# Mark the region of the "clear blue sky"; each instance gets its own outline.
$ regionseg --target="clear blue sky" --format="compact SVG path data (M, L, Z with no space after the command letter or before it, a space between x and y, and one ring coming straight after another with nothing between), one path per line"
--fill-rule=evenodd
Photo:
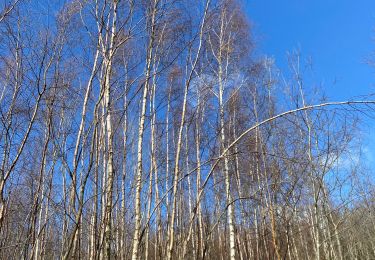
M341 100L351 97L375 92L375 68L370 67L366 62L375 50L375 0L244 0L247 12L252 23L258 52L272 56L276 59L276 63L281 69L285 68L286 60L286 52L299 49L303 55L312 57L315 78L324 84L324 92L333 100Z
M373 56L375 62L375 0L247 0L243 0L247 13L252 24L258 54L271 56L275 58L277 66L282 70L286 70L286 62L287 52L299 49L304 56L311 56L313 63L314 79L323 85L323 92L333 101L339 101L366 94L375 93L375 68L365 63ZM375 165L375 123L368 118L368 126L364 130L362 138L364 152L370 165Z

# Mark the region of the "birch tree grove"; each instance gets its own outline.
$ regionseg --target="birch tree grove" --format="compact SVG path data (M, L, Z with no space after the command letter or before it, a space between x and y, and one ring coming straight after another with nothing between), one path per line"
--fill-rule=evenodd
M0 259L272 259L375 259L375 180L362 149L361 136L363 125L374 117L375 102L370 95L358 100L332 100L325 98L323 91L311 86L303 56L297 52L288 55L289 71L280 71L273 59L253 54L256 47L251 26L241 1L231 0L110 0L34 1L30 0L0 1Z

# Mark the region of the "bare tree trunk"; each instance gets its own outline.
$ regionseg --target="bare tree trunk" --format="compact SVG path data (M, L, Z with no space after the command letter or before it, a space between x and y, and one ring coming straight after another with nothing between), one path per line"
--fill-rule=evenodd
M218 94L219 100L220 128L221 144L221 154L226 148L226 137L225 128L224 107L224 103L223 99L224 89L223 66L222 48L223 48L225 43L223 42L224 32L224 21L225 11L223 11L221 19L220 36L220 44L218 58L219 69L218 73L219 95ZM232 202L231 188L231 183L229 169L229 161L227 156L224 156L224 171L226 196L227 208L227 220L229 228L229 236L230 258L231 260L235 260L236 258L235 238L234 215L234 206Z
M170 148L169 141L169 116L170 112L171 92L171 87L170 85L168 92L167 108L166 117L166 172L165 181L166 199L166 213L167 219L169 219L169 215L170 209L169 204L170 206L169 195L169 181L170 175L169 177L170 169L170 160L169 153ZM161 249L161 257L165 256L166 250ZM168 242L166 239L166 244L164 245L163 243L163 248L167 248L168 246ZM167 233L168 235L169 228L167 228ZM170 224L168 221L168 225Z
M129 81L127 77L125 81L124 96L124 106L125 112L124 110L123 141L123 159L122 168L121 191L121 197L122 201L121 201L120 224L121 225L120 230L121 230L120 237L120 246L119 250L120 258L125 259L126 248L125 247L126 231L125 233L126 225L126 187L127 165L127 153L128 153L127 149L128 127L128 112L127 97L128 93L127 93L129 86ZM128 66L126 63L126 74L127 72Z
M113 139L112 120L111 89L111 85L112 63L114 53L116 32L117 12L117 6L118 2L114 0L112 10L113 8L113 13L108 52L108 57L104 57L105 74L104 99L106 111L106 132L108 149L107 174L107 181L106 192L107 194L106 201L104 218L105 240L105 255L106 259L111 259L112 228L111 221L112 223L112 207L113 201L112 197L113 193L114 173L113 164Z
M145 77L145 82L143 88L143 93L141 101L141 108L138 131L137 163L136 181L135 185L136 189L135 200L135 228L134 232L133 241L132 260L138 260L139 256L140 235L141 225L141 200L142 178L142 160L144 127L146 110L147 96L148 92L152 66L153 51L155 27L156 27L155 21L156 17L158 1L155 0L152 4L150 27L151 29L149 37L149 42L147 50L146 66Z
M197 90L197 105L198 103L197 112L197 116L195 126L195 134L196 156L197 166L196 189L196 201L197 207L198 229L198 238L197 236L198 244L198 259L204 259L204 242L205 240L202 213L202 208L201 201L199 201L198 195L201 190L201 164L200 133L200 125L203 121L204 116L203 109L201 109L199 94Z
M190 73L185 83L184 94L182 108L181 118L179 127L176 147L175 158L175 163L173 183L173 196L172 211L169 222L168 243L167 259L171 260L173 256L174 238L175 221L176 209L176 205L178 184L179 172L179 166L180 154L182 143L182 135L185 122L185 119L188 93L192 78L196 68L201 51L203 38L203 32L210 3L210 0L207 0L206 3L203 17L200 25L199 36L199 42L196 54L190 70ZM190 238L191 233L189 232L187 239L186 238L185 243L188 243ZM194 224L192 219L190 225Z

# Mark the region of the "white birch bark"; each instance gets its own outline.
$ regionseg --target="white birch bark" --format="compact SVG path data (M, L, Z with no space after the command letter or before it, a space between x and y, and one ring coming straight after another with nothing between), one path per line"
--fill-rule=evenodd
M154 40L155 26L156 26L155 21L157 11L157 7L158 1L155 0L152 5L150 24L151 29L149 37L149 43L147 49L146 65L145 76L145 80L143 88L143 92L141 100L141 109L139 117L138 137L137 152L136 181L135 185L136 189L135 193L135 224L132 249L132 260L138 260L139 256L140 235L141 225L141 199L142 181L143 143L144 128L146 113L147 96L149 89L152 65L153 51Z

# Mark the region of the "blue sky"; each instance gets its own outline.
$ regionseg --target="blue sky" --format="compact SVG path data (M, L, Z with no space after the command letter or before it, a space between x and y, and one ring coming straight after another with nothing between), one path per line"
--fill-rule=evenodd
M375 92L375 69L365 63L370 58L375 49L375 1L371 0L324 0L244 0L248 15L252 23L257 48L260 53L272 56L276 59L276 65L282 69L286 66L286 51L300 50L303 56L312 56L314 76L319 82L323 83L324 91L331 99L338 100L346 99L351 97Z
M287 52L299 49L304 57L312 56L313 70L315 83L322 83L322 90L331 101L341 101L366 94L375 93L375 67L371 67L366 63L372 56L375 62L375 0L370 0L243 0L247 13L252 24L257 52L260 55L267 55L275 58L277 66L283 71L287 68ZM375 149L375 137L371 128L375 128L375 124L368 118L367 125L364 129L361 138L363 142L363 149L367 158L371 165L375 165Z

